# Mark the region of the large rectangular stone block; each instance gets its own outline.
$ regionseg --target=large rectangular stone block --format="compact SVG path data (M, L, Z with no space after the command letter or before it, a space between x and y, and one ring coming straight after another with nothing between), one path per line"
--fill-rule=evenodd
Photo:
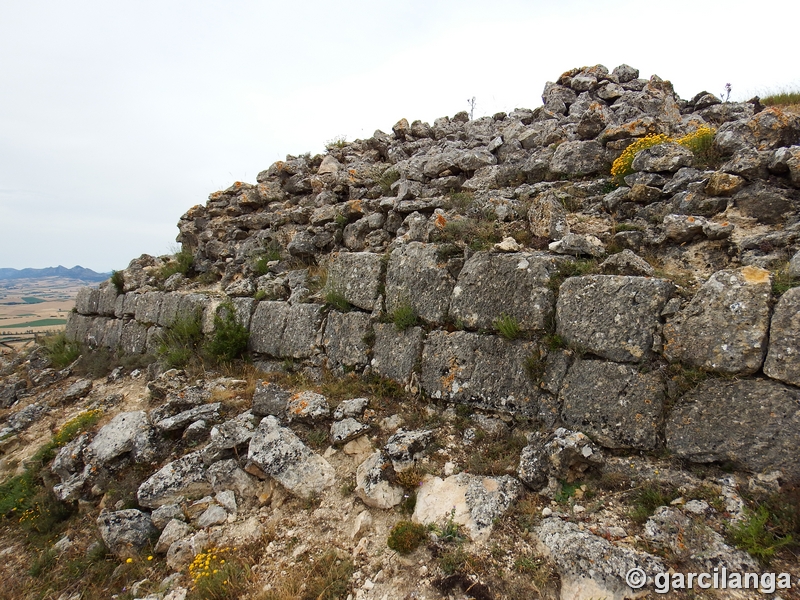
M183 295L176 292L163 293L160 309L158 314L157 325L164 327L170 327L176 323L179 311L179 306Z
M386 310L390 314L399 307L406 305L411 306L420 318L431 324L442 324L447 316L451 297L455 283L455 279L448 269L447 261L438 259L436 245L412 242L397 248L391 253L388 265L386 279Z
M675 289L673 283L663 279L628 276L601 275L568 278L560 287L556 312L557 332L565 342L602 357L618 362L642 362L652 354L653 338L660 324L660 314Z
M414 369L418 367L421 355L423 343L423 329L419 327L413 327L400 332L393 324L374 324L375 339L373 350L373 357L370 364L377 373L401 383L407 383L411 376Z
M366 252L342 252L334 255L328 270L327 289L342 294L350 304L364 310L371 311L375 308L375 303L378 297L380 287L383 255Z
M121 339L120 345L123 352L127 354L143 354L146 348L147 336L147 327L135 320L131 320L124 324L122 328Z
M153 291L141 295L137 303L135 315L136 321L148 325L157 323L164 295L165 293Z
M459 320L469 329L491 329L495 321L504 314L514 318L522 331L544 330L554 311L554 294L548 287L551 275L563 259L542 253L516 253L504 254L485 252L477 252L465 264L454 287L450 307L450 318Z
M336 311L332 311L328 314L323 341L330 366L335 367L341 365L352 367L364 367L368 361L369 346L367 342L368 335L371 330L369 313L353 312L343 313Z
M84 287L79 290L76 298L75 307L78 313L84 315L92 315L97 314L100 295L99 289L88 287Z
M69 341L85 344L87 340L88 333L93 321L91 317L80 314L76 312L70 312L67 318L67 322L65 328L65 338Z
M102 290L99 290L98 301L98 313L103 316L108 316L110 317L115 315L115 306L118 295L115 286L109 286Z
M525 369L526 360L533 353L539 351L535 343L523 341L511 342L496 336L471 333L462 331L450 333L443 331L435 331L429 334L423 349L422 360L421 385L430 396L491 409L520 414L533 417L537 414L539 393L535 384L529 377Z
M775 308L770 326L768 354L763 368L765 375L800 387L800 287L790 289L783 294Z
M274 301L266 301L258 303L251 321L251 334L249 342L250 350L278 358L304 358L312 355L317 347L317 339L323 315L321 305L311 304L301 304L291 305L286 302Z

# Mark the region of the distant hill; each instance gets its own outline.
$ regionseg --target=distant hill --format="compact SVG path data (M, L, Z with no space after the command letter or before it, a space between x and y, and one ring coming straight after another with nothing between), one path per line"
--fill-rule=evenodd
M0 280L21 279L34 279L48 277L60 277L86 281L92 281L99 282L109 278L111 273L98 273L90 269L84 268L80 266L69 268L59 265L58 267L52 267L40 269L26 268L21 270L10 268L0 268Z

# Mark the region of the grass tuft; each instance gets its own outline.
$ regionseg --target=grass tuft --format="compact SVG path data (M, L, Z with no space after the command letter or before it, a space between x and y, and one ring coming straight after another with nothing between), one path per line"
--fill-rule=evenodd
M516 318L503 312L501 316L494 320L493 325L494 329L496 329L501 336L510 341L519 338L522 333Z
M406 302L397 306L391 315L391 319L398 331L404 331L417 325L419 321L417 311L411 304Z
M427 539L428 533L428 529L424 525L403 520L396 524L391 531L387 541L387 544L389 548L401 554L409 554L415 550Z

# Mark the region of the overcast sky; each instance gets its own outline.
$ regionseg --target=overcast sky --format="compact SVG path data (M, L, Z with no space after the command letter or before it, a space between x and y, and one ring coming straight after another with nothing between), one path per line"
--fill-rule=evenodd
M768 89L800 87L796 47L800 7L796 0L763 2L673 0L669 2L576 0L418 1L170 1L1 0L0 13L0 267L84 266L99 271L124 268L134 256L174 251L177 219L193 205L205 203L209 193L238 181L255 182L257 173L288 154L323 152L325 143L341 135L349 140L368 137L378 128L388 132L399 118L433 120L468 108L467 99L476 97L475 116L540 105L543 85L571 67L604 63L610 70L621 62L672 81L680 97L689 98L703 89L719 94L729 81L739 101Z

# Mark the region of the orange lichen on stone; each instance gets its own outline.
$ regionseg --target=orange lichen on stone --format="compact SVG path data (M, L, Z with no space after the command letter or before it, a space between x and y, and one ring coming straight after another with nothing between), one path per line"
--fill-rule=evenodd
M742 270L743 277L746 283L753 284L769 283L770 279L770 274L767 270L752 266L745 266Z

